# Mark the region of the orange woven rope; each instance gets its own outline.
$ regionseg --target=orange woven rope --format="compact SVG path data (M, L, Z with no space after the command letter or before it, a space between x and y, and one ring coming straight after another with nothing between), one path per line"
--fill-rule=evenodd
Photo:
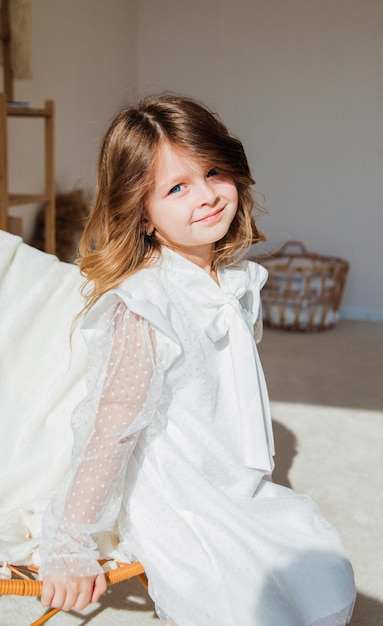
M137 561L137 562L125 564L121 564L118 568L105 573L107 585L112 585L125 580L144 574L145 572L144 568L141 563Z
M30 625L31 626L41 626L44 624L49 620L55 615L60 612L61 609L60 609L54 608L56 609L51 609L44 614Z
M32 596L36 596L41 595L42 582L33 580L24 580L13 579L9 580L0 580L0 595L15 595Z
M4 580L0 579L0 595L12 595L35 596L40 596L42 589L42 581L30 579L13 579L9 580ZM118 563L118 567L105 573L107 585L112 585L125 580L144 574L144 567L138 561L133 563Z

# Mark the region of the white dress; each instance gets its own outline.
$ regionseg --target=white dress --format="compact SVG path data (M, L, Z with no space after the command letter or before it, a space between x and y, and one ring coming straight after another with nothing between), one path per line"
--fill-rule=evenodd
M142 270L102 297L85 318L84 334L89 346L88 394L73 413L74 442L72 483L59 493L44 517L41 574L54 573L81 575L100 573L97 542L118 518L119 551L143 562L149 581L149 591L163 620L168 614L178 626L343 626L350 618L355 595L353 572L336 531L325 521L312 500L271 482L274 450L268 395L256 347L261 334L260 290L268 275L262 267L246 261L218 272L220 288L205 271L165 247L156 265Z

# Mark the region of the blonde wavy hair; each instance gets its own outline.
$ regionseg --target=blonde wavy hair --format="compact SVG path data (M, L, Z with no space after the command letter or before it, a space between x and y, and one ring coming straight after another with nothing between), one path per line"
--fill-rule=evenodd
M154 235L145 234L146 198L154 183L154 173L156 161L162 143L166 141L185 150L203 166L216 167L235 182L238 192L238 210L226 235L215 243L212 268L233 263L253 244L265 239L256 226L253 214L254 207L261 211L263 206L254 199L252 187L254 183L241 141L230 133L218 116L196 100L186 97L169 94L161 94L143 99L136 105L122 110L111 122L102 141L98 163L97 192L94 205L80 243L80 257L77 262L86 280L84 291L86 298L85 310L89 309L105 292L116 286L128 276L151 263L162 246Z

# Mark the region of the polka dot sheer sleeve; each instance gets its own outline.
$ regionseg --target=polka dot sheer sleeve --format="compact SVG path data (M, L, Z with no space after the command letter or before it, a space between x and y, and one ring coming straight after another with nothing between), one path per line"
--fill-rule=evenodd
M110 310L102 314L89 343L87 395L75 410L72 421L74 434L73 463L73 474L68 486L57 495L45 515L43 526L43 539L40 551L42 561L40 569L41 576L51 574L79 576L94 575L102 571L96 560L99 556L94 535L111 528L119 512L125 480L129 480L129 476L125 477L127 464L141 431L149 425L156 410L156 402L161 384L161 377L155 362L155 334L146 320L129 311L122 301Z

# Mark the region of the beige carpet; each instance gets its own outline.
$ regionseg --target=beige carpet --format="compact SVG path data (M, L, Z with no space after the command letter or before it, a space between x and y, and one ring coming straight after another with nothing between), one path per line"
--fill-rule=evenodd
M325 515L340 531L354 568L358 592L358 596L351 626L383 626L383 466L382 462L383 436L383 323L342 321L333 329L315 334L292 333L275 330L266 331L260 349L270 393L277 451L275 481L293 487L296 491L309 494L316 500Z
M261 356L266 372L272 403L277 452L276 481L310 495L317 501L325 515L340 531L354 567L359 596L351 626L383 626L383 475L381 459L383 446L383 324L342 321L335 329L316 334L301 334L267 330L261 345ZM130 626L157 626L152 604L139 582L133 581L117 585L108 591L99 604L91 605L83 615L58 613L49 623L53 626ZM1 597L0 602L0 626L29 626L42 612L37 598Z

